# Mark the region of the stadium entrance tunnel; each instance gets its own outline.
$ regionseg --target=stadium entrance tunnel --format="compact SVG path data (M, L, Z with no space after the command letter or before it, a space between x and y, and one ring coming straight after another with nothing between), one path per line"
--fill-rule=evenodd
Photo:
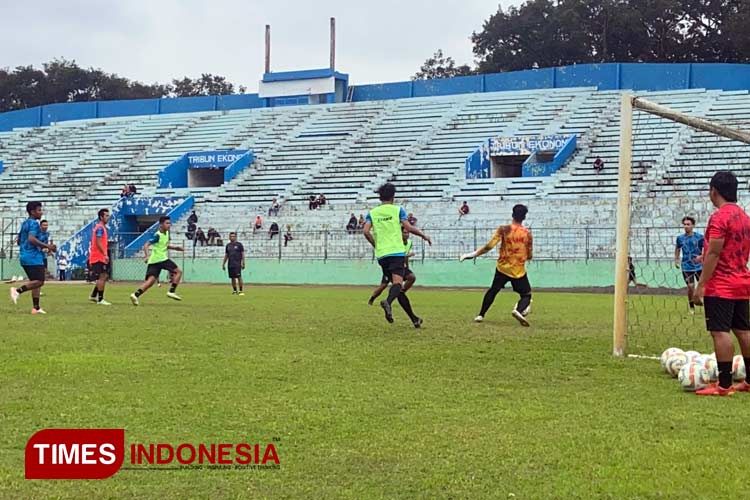
M246 150L217 150L215 151L197 151L184 154L160 171L158 177L158 188L174 189L179 188L199 188L220 186L230 181L254 162L254 155L252 151Z
M221 186L224 182L224 174L225 168L221 167L216 168L190 168L188 171L188 188L199 187L214 187Z
M495 156L491 157L491 178L497 178L522 177L523 173L523 165L530 155L517 155L515 156Z

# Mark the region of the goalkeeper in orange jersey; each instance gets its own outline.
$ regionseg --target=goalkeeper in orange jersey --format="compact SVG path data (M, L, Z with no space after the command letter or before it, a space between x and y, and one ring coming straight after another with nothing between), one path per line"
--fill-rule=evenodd
M499 226L488 243L474 252L462 255L460 261L471 259L491 251L497 244L501 243L495 274L492 284L485 294L480 312L474 322L482 322L485 315L493 303L497 294L510 282L513 289L520 297L512 312L512 316L524 326L528 328L529 324L527 317L530 311L531 301L531 288L527 275L525 266L526 262L532 259L532 236L530 230L522 225L528 212L526 205L518 204L513 207L512 224Z

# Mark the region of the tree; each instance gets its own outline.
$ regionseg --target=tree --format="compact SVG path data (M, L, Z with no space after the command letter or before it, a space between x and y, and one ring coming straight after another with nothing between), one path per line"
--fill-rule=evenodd
M181 80L175 79L171 82L173 86L172 95L178 97L217 95L227 95L235 93L233 84L227 81L225 77L211 74L202 74L200 78L194 80L186 76ZM239 93L244 93L247 89L243 86L238 86Z
M464 76L473 74L472 69L467 65L456 66L455 60L451 56L446 57L441 49L438 49L433 56L427 59L416 74L412 78L412 80L418 80L442 78L448 78L458 76Z

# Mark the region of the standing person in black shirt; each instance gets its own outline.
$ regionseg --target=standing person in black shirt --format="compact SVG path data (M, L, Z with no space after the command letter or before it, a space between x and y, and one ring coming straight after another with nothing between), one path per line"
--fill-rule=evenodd
M235 232L231 232L229 235L230 242L226 245L224 258L222 264L222 270L226 270L226 264L229 262L228 273L233 289L232 295L237 295L244 296L244 285L242 277L242 272L245 268L245 253L243 245L237 241L237 236Z

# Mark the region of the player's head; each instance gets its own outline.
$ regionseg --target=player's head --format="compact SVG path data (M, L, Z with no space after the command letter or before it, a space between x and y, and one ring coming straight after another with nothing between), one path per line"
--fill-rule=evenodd
M110 218L110 214L109 210L105 208L106 209L100 209L98 212L98 220L104 224L107 224Z
M47 232L49 227L48 222L47 220L41 220L40 223L41 230L44 232Z
M396 189L394 185L390 183L386 183L379 187L377 191L379 198L381 202L393 202L395 197Z
M161 216L159 219L159 230L162 232L166 232L170 230L171 226L171 218L168 216Z
M32 218L36 219L40 219L42 215L42 203L37 201L27 202L26 209L28 215Z
M512 217L514 221L520 224L524 221L528 212L528 208L522 204L518 204L513 207L512 213Z
M229 239L231 242L235 242L237 238L237 236L235 232L230 232L229 235Z
M723 202L737 202L737 196L738 180L732 172L728 171L718 171L713 176L710 182L710 190L709 195L713 204L718 207Z
M688 234L692 233L695 226L696 221L693 217L689 216L686 216L681 220L685 233Z

